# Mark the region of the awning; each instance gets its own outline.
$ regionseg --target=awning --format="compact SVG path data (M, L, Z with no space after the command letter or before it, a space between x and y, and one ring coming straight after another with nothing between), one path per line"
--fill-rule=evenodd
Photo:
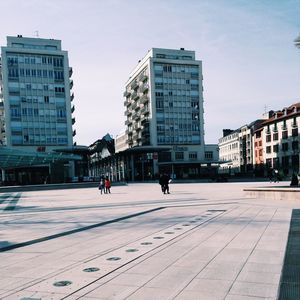
M62 161L81 160L81 156L72 154L68 154L53 152L46 153L44 152L36 152L11 148L4 146L0 146L0 169L10 169L14 168L27 167L37 165L48 165L49 163L53 163L58 161Z

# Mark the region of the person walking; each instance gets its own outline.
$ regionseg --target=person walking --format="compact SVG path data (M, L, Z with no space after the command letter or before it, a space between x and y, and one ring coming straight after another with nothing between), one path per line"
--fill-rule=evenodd
M170 178L168 174L165 173L161 175L159 179L159 184L161 185L161 189L164 194L170 194L169 189L169 184Z
M105 181L105 192L107 193L111 193L110 190L111 186L111 182L108 177L109 176L106 176Z
M102 195L102 192L106 193L105 188L105 181L104 176L101 176L99 184L99 189Z

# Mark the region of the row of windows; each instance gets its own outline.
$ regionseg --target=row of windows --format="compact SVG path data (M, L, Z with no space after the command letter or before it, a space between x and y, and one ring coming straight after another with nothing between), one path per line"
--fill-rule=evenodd
M292 136L294 137L298 136L298 128L292 128ZM288 137L288 131L286 130L287 131L282 131L282 139L287 139ZM277 131L276 133L273 133L273 141L277 141L279 139L279 135ZM266 137L266 142L271 142L272 140L272 136L271 134L267 134Z
M199 92L197 88L197 90L188 90L184 89L172 90L166 90L168 89L162 90L163 89L155 91L155 95L156 97L173 96L189 96L194 97L199 96Z
M199 144L200 142L200 137L199 135L193 136L185 136L181 135L171 136L159 135L158 134L157 139L158 144L165 144L173 143L192 144Z
M156 77L155 79L155 83L172 84L182 84L180 85L186 84L199 85L199 80L195 79L187 79L181 78L163 77Z
M67 137L58 137L60 138L52 137L28 136L24 136L12 135L11 140L12 138L12 143L13 145L32 144L38 144L36 145L43 144L54 144L65 145L69 142L68 141Z
M64 79L64 72L62 71L57 71L37 69L25 69L9 68L8 71L8 75L10 79L14 78L25 77L29 77L48 78L53 78L56 80L60 80Z
M11 117L21 117L21 115L24 116L55 116L55 114L57 118L66 118L66 110L62 108L61 108L54 110L50 110L35 108L12 108L10 109L11 115Z
M294 150L298 150L299 148L299 142L297 141L293 141L291 145L291 149ZM283 143L282 146L282 151L288 151L289 149L289 143ZM275 145L273 145L273 152L278 153L279 151L279 145L277 144ZM267 146L266 149L266 153L272 153L272 148L271 146Z
M166 64L157 64L157 62L154 66L154 71L165 72L184 73L191 73L198 74L199 72L199 67L197 66L177 65L173 65L175 64L170 65Z
M8 56L7 58L7 62L8 66L10 66L15 65L19 63L32 64L43 64L52 65L55 67L63 67L63 58L61 57L38 56L25 56L19 55L17 56Z

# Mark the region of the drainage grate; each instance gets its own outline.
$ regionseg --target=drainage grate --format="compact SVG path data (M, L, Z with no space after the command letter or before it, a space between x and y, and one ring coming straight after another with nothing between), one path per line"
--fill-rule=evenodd
M99 268L95 267L89 267L91 268L86 268L82 270L85 272L95 272L101 270Z
M127 249L126 252L131 252L129 253L133 252L137 252L139 250L137 249Z
M67 286L72 284L72 282L70 281L57 281L59 282L55 282L53 285L57 287L62 287Z
M151 245L153 243L151 242L142 242L141 245Z
M152 238L154 239L164 239L164 237L158 236L154 237Z
M109 261L116 261L122 259L119 257L111 257L106 259Z
M174 232L166 232L163 234L174 234Z
M300 299L300 255L299 257L300 249L300 209L294 209L292 212L289 234L287 243L285 257L281 276L279 293L278 300Z

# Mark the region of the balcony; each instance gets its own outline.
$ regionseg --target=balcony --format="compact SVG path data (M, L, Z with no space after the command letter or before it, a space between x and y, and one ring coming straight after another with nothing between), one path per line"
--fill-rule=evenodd
M133 110L137 107L137 102L134 102L131 107Z
M139 86L137 82L135 81L134 80L131 84L131 88L134 90L138 88Z
M72 125L74 125L76 121L75 118L72 118Z
M130 99L124 101L124 106L128 106L127 107L131 105L131 101L128 100Z
M148 95L142 95L140 99L140 102L143 104L149 101L149 99Z
M73 71L72 67L69 67L69 78L72 76L73 72Z
M71 103L74 99L74 93L72 93L70 97L70 98Z
M130 92L126 91L123 93L124 98L125 97L128 97L132 94Z
M75 105L73 105L71 109L71 113L73 113L75 110Z
M139 98L139 94L137 92L133 92L131 96L132 99L135 100Z
M72 79L71 81L70 79L70 91L72 89L74 84Z
M148 107L144 107L141 109L141 113L144 114L149 114L149 110Z
M126 125L132 124L132 120L126 120L125 122L125 126Z
M145 93L147 90L148 92L149 86L148 84L144 84L140 87L140 91L143 93Z
M139 75L138 80L142 82L146 81L148 78L148 76L143 73Z
M73 130L73 138L76 134L76 130Z

